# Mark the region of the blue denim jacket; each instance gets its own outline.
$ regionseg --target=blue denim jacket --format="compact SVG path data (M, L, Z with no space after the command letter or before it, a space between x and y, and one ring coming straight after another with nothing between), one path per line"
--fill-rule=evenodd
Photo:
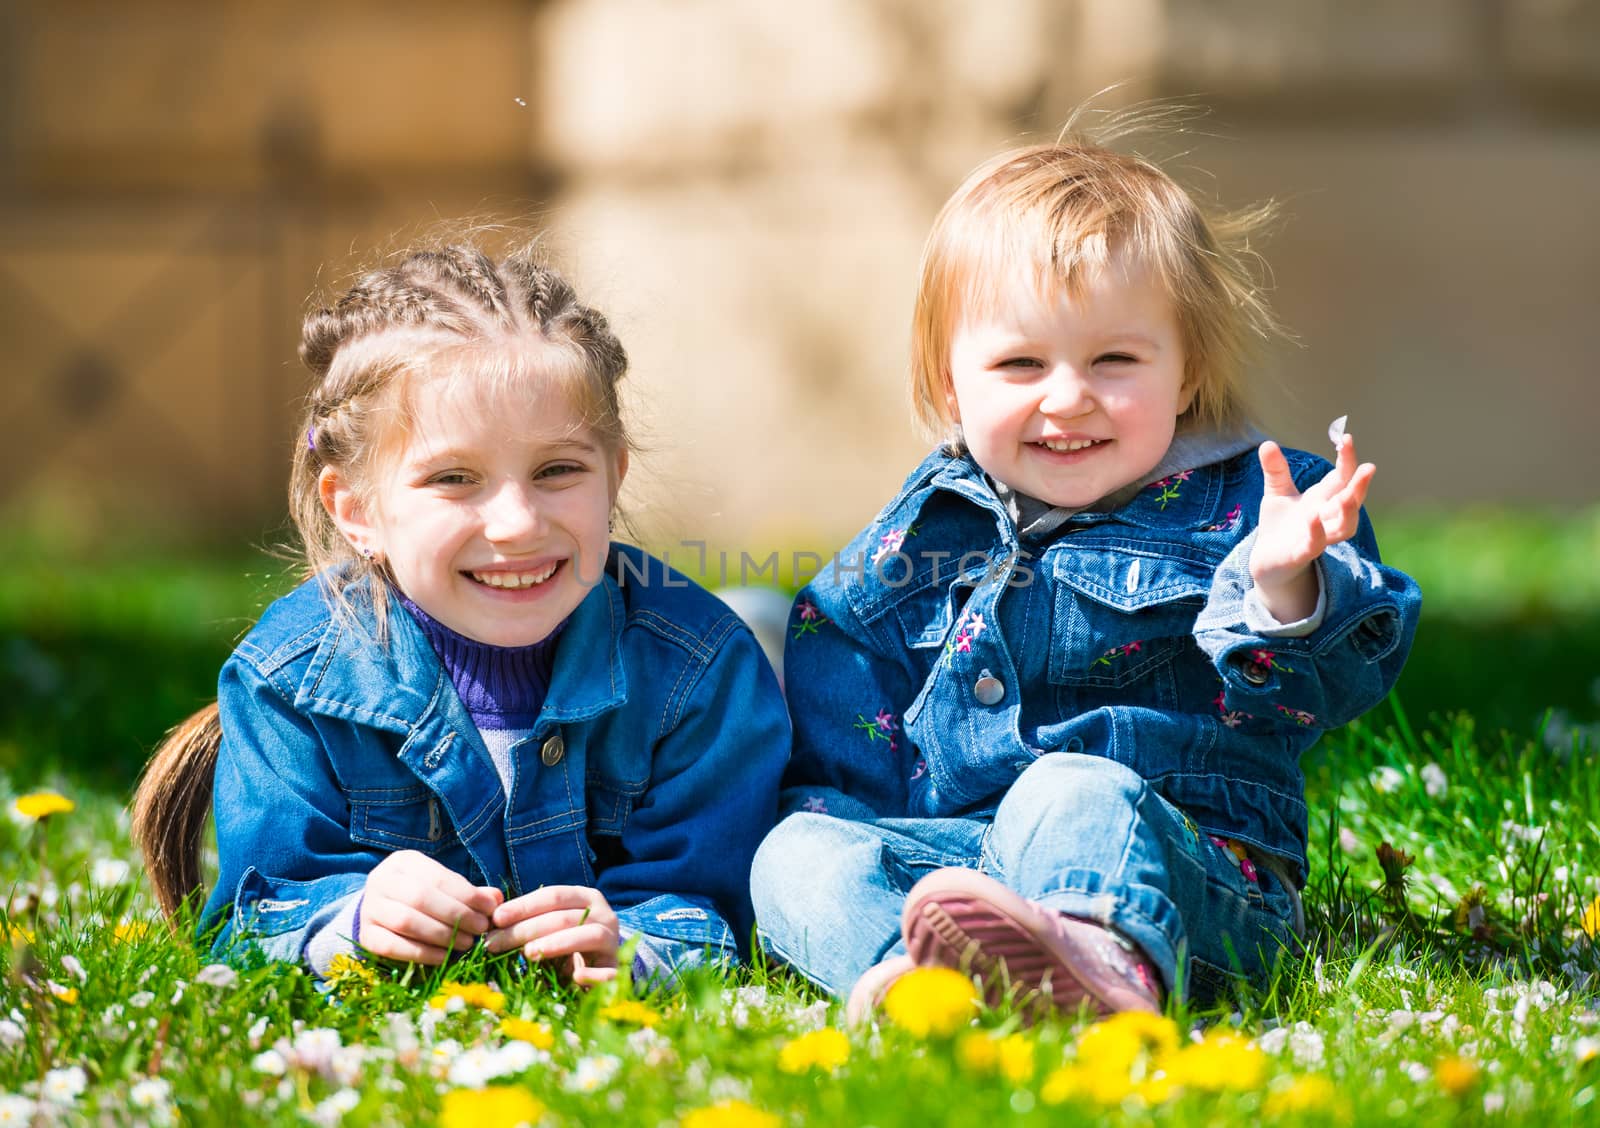
M614 544L605 575L573 613L558 647L548 697L531 736L512 748L514 771L509 802L486 748L424 634L407 611L391 605L387 647L373 642L370 604L356 602L356 619L331 615L319 583L310 581L271 605L222 669L218 693L223 734L214 791L220 873L203 918L212 927L221 919L219 950L247 936L273 958L304 961L307 942L359 896L369 871L392 851L420 850L477 884L499 886L511 897L554 883L597 887L617 911L625 932L642 934L638 965L651 972L747 949L753 922L747 887L752 854L775 818L778 782L790 752L790 724L771 667L744 623L713 596L636 548Z
M1401 672L1416 626L1421 594L1408 576L1382 565L1365 513L1356 538L1328 549L1317 565L1322 591L1319 622L1279 625L1252 592L1248 563L1264 487L1259 461L1252 451L1156 481L1113 512L1079 512L1042 544L1023 542L1004 507L970 457L940 449L917 467L893 501L801 593L792 612L784 668L796 743L783 806L861 818L972 816L991 813L1018 775L1043 753L1062 751L1102 755L1130 767L1209 832L1283 858L1294 881L1305 881L1307 816L1299 757L1323 733L1380 703ZM1321 457L1289 450L1290 469L1302 491L1331 469Z

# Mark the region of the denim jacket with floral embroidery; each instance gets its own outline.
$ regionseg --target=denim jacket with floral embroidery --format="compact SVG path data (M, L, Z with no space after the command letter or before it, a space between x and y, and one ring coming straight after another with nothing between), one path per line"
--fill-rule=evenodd
M1382 565L1366 514L1354 539L1331 547L1319 558L1320 616L1313 626L1276 623L1252 591L1248 562L1264 487L1254 451L1164 477L1112 512L1080 511L1041 544L1024 542L982 472L967 456L940 448L914 471L893 501L800 594L791 615L784 670L796 741L783 806L851 817L945 817L990 814L1021 771L1047 751L1089 752L1126 764L1208 831L1283 858L1297 882L1305 876L1308 819L1299 757L1323 731L1342 725L1382 701L1401 671L1417 622L1421 595L1410 577ZM1328 461L1288 449L1291 472L1302 491L1330 470Z
M744 950L753 924L747 885L753 851L775 819L778 783L790 750L790 724L771 668L747 627L721 601L634 547L614 544L605 575L572 614L558 647L546 702L529 737L514 746L510 801L474 723L418 624L404 609L391 605L387 645L374 642L370 603L355 600L354 617L332 615L318 581L309 581L271 606L223 667L218 689L223 735L213 791L220 873L203 918L218 933L218 951L248 938L272 958L305 961L308 941L349 907L376 863L397 850L420 850L473 881L515 896L551 884L598 887L618 913L625 935L641 934L635 967L648 974Z

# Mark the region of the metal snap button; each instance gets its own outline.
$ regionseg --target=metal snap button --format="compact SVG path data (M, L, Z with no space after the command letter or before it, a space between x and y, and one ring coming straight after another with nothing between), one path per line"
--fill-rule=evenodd
M553 767L560 763L564 755L565 750L564 739L558 731L548 737L544 742L541 749L540 758L543 764L548 767Z
M992 706L997 704L1005 697L1005 688L1002 682L985 669L981 673L974 685L974 693L977 700L985 706Z
M1244 664L1241 668L1241 675L1246 682L1253 686L1258 687L1265 685L1270 677L1270 670L1264 665L1257 661L1251 661Z

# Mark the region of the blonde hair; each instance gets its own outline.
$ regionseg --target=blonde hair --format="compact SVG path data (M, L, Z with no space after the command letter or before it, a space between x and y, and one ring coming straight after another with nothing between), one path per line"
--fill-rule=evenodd
M381 639L387 603L382 564L360 555L341 534L322 502L320 479L325 468L336 468L357 490L369 489L385 455L413 418L409 393L422 378L444 378L450 387L472 383L495 390L520 390L535 380L558 388L609 453L619 457L630 449L617 388L627 369L627 355L602 314L580 302L571 284L524 249L496 262L469 244L407 252L391 265L366 273L330 307L317 309L304 320L299 355L316 380L297 428L289 486L289 509L300 538L306 577L319 577L336 612L349 609L349 594L358 589L370 600ZM154 892L170 918L200 892L199 848L222 733L217 706L212 703L169 732L147 766L132 803L132 832L143 851Z
M1242 420L1241 374L1253 342L1283 335L1254 275L1249 237L1271 220L1275 210L1269 203L1239 213L1207 215L1187 192L1150 160L1114 151L1089 135L1067 133L1054 141L1009 150L980 164L944 203L924 246L912 327L911 393L916 420L933 438L948 439L952 432L950 342L958 321L969 304L996 300L1003 282L1029 270L1042 294L1064 291L1071 296L1122 247L1152 270L1174 301L1185 351L1185 380L1196 392L1187 416L1224 427ZM1159 114L1118 118L1116 136L1145 127Z

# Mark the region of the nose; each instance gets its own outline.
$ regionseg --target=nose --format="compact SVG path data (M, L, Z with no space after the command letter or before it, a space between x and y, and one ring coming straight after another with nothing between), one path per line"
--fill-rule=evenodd
M1092 390L1086 377L1073 366L1065 363L1056 366L1046 375L1039 407L1041 413L1054 416L1071 417L1086 414L1094 409L1094 400Z
M514 543L530 539L540 534L544 526L544 518L533 492L525 483L508 481L495 490L487 500L482 511L484 534L489 541L497 543Z

